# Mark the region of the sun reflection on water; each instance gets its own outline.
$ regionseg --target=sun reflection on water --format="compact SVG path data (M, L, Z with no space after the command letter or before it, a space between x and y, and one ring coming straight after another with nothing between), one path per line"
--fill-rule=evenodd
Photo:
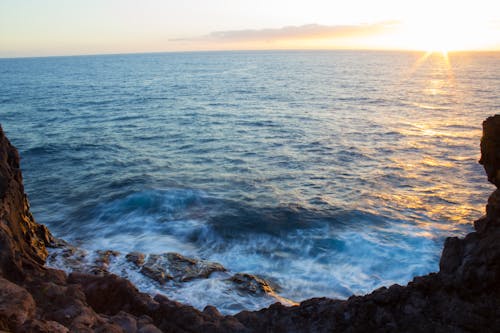
M483 214L485 201L477 200L477 204L471 199L481 194L480 188L467 188L463 186L465 179L479 177L477 171L481 168L477 163L480 151L475 147L470 147L471 138L475 138L478 145L481 134L480 124L472 125L459 113L463 110L465 97L457 82L449 54L445 52L427 52L417 59L407 74L406 80L419 85L421 92L404 95L413 97L408 101L413 107L413 112L399 115L385 121L392 124L403 137L397 143L404 154L397 154L386 157L387 163L392 168L372 173L375 187L384 189L368 194L374 198L366 200L367 205L383 202L385 206L372 208L374 213L385 212L388 216L405 221L415 221L425 238L434 238L433 231L455 232L461 230Z

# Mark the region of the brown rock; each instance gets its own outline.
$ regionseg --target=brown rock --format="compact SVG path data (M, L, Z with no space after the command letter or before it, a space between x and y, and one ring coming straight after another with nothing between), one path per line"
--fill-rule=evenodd
M280 288L278 286L262 278L255 275L244 273L237 273L227 280L231 282L236 285L238 289L247 293L254 294L268 294L273 293L275 289ZM275 287L273 289L273 284Z
M29 204L24 191L22 176L20 171L19 156L17 150L13 147L5 136L2 128L0 126L0 197L1 201L0 210L0 275L13 279L19 279L24 277L24 267L40 265L44 263L47 256L47 252L46 247L52 238L47 228L35 222L29 210Z
M29 319L34 317L36 307L34 299L27 290L5 279L0 277L0 329L7 330L15 330L15 328L21 326Z
M145 325L140 327L140 329L136 332L139 333L162 333L162 331L152 324L147 324Z
M98 276L76 273L71 273L67 282L80 285L83 289L88 303L96 312L110 315L114 315L122 311L134 314L146 314L158 307L158 304L146 294L140 293L134 285L129 281L112 274L104 276Z
M145 256L143 253L137 252L130 252L132 253L128 253L126 256L127 261L131 262L137 266L138 267L140 267L144 265L145 260Z
M166 256L169 263L169 269L171 273L176 280L184 282L199 278L207 278L214 272L222 272L226 270L222 265L218 263L190 258L181 255L177 253L167 253Z
M173 280L173 276L167 273L167 268L168 270L167 264L163 261L159 255L149 255L147 260L141 268L140 272L146 276L156 281L161 284L165 284L168 280Z
M35 319L33 320L28 320L20 329L21 332L27 332L48 333L68 333L69 329L59 323L54 321L40 320Z
M105 266L105 267L109 266L111 260L114 258L118 257L120 254L120 252L111 250L98 250L97 252L96 250L97 257L95 261L96 264L100 266Z
M158 282L164 285L167 281L172 280L180 282L184 282L199 278L207 278L214 272L221 272L226 270L221 264L212 262L185 257L177 253L166 253L159 255L149 255L146 261L143 265L140 272Z
M120 312L112 317L111 318L111 322L115 323L117 325L122 329L124 333L133 333L137 332L137 320L135 317L128 313L121 311Z

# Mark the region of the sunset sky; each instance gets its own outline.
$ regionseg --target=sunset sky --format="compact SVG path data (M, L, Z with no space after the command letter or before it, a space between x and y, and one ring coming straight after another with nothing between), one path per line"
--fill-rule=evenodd
M289 0L255 0L251 1L233 0L185 0L181 1L157 0L0 0L0 57L176 51L266 49L395 49L437 51L468 50L500 50L500 0L455 1L445 0L402 1L394 0L307 1Z

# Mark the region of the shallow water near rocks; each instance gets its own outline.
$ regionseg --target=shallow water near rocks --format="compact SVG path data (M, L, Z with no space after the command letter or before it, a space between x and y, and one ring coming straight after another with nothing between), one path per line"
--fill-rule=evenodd
M210 303L226 313L267 306L281 297L296 302L312 297L323 296L343 298L394 283L406 284L412 277L437 270L444 237L470 232L470 223L483 214L483 204L492 188L486 184L481 165L477 164L482 120L500 110L500 55L496 53L450 54L449 63L437 54L419 62L421 53L338 52L228 52L157 54L9 59L0 59L0 120L7 134L20 151L26 188L36 220L49 226L53 233L90 253L97 250L117 250L122 254L110 262L109 270L132 280L142 291L157 292L201 308ZM139 273L124 257L133 250L152 255L173 252L222 264L229 273L214 273L209 278L161 285ZM229 274L251 273L280 285L276 296L246 294L226 282Z

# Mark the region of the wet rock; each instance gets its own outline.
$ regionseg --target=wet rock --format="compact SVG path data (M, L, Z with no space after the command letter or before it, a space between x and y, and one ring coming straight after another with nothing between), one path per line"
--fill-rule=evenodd
M98 250L95 254L95 258L93 263L88 271L93 274L101 276L109 274L109 265L112 259L118 257L120 253L118 251L108 250ZM85 267L82 271L82 273L86 271Z
M80 249L65 242L63 243L59 243L57 248L53 249L47 259L48 264L52 266L61 267L65 267L68 271L72 271L83 272L89 270L87 260L87 251Z
M101 265L106 267L109 266L111 260L114 258L118 257L120 254L120 252L111 250L98 250L97 252L96 250L97 257L95 261L96 265Z
M104 276L110 274L110 272L105 267L101 266L91 266L91 267L82 271L83 272L87 272L94 275L100 276Z
M179 282L184 282L200 278L207 278L214 272L222 272L227 270L220 264L212 262L185 257L177 253L167 253L159 255L149 255L141 269L140 272L149 277L162 284L166 283L167 281L172 280Z
M72 272L89 273L102 276L103 275L109 274L109 266L113 259L117 258L121 254L117 251L109 250L99 250L90 253L80 248L73 246L62 240L58 240L51 251L47 261L48 264L55 267L62 267L68 271Z
M135 266L140 267L144 265L145 260L145 256L143 253L137 252L131 252L126 255L126 260L133 263Z
M177 253L167 253L167 258L170 263L170 267L169 268L174 278L175 279L183 282L198 278L207 278L214 272L222 272L227 270L220 264L213 262L203 260L199 260L185 257Z
M228 281L232 282L238 289L247 293L254 294L270 294L275 292L279 287L275 284L269 281L255 275L244 273L237 273L228 279Z
M165 284L168 280L173 280L173 276L168 273L165 263L160 260L160 255L149 255L147 260L140 270L141 273L150 278L161 284Z

